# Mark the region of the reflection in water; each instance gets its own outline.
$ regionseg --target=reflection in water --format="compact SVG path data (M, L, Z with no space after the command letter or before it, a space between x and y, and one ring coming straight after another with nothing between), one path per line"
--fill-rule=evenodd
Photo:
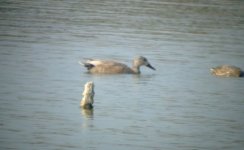
M86 118L93 118L94 110L92 109L82 109L81 107L81 115Z
M84 109L80 108L81 117L83 118L82 121L82 128L86 128L93 127L93 121L92 123L93 117L93 115L94 109Z
M139 84L142 83L144 84L145 83L151 82L149 81L151 80L157 75L155 74L139 74L137 75L133 75L133 78L135 82Z

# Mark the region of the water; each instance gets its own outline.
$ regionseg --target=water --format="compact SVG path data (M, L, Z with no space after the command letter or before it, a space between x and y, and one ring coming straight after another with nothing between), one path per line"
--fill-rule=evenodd
M157 0L149 1L140 0L134 1L91 0L75 1L38 1L10 0L0 2L0 70L0 149L92 149L139 149L182 149L242 149L244 145L244 82L243 78L217 78L210 75L209 68L222 64L228 64L235 65L244 69L244 3L240 0L225 0L183 1L179 0L169 1L161 1ZM105 58L119 60L130 66L133 56L144 55L157 70L154 71L144 67L141 75L89 75L77 62L83 58ZM88 81L95 81L95 107L93 111L85 111L79 108L79 104L84 84Z

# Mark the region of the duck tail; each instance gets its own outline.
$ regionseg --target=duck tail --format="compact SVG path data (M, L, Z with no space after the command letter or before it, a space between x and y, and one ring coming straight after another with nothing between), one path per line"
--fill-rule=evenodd
M79 64L85 67L89 70L94 67L94 65L90 63L86 62L78 61Z
M89 70L94 67L94 65L89 63L84 63L84 66Z
M242 71L241 70L240 77L244 77L244 71Z
M81 61L79 61L77 62L81 65L83 65L85 64Z

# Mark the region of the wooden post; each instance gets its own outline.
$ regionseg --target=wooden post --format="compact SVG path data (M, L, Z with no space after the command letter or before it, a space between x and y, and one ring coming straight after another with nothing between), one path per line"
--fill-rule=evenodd
M95 93L94 90L94 84L91 80L90 82L88 82L84 85L84 89L83 94L82 92L83 97L80 103L80 106L85 109L91 109L93 108L94 98Z

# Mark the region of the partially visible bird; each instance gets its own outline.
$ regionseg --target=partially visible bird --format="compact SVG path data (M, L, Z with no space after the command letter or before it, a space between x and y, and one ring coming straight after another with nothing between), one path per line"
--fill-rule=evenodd
M216 76L223 77L240 77L242 76L242 72L240 68L235 66L226 65L222 65L222 66L215 67L210 69L211 73Z

